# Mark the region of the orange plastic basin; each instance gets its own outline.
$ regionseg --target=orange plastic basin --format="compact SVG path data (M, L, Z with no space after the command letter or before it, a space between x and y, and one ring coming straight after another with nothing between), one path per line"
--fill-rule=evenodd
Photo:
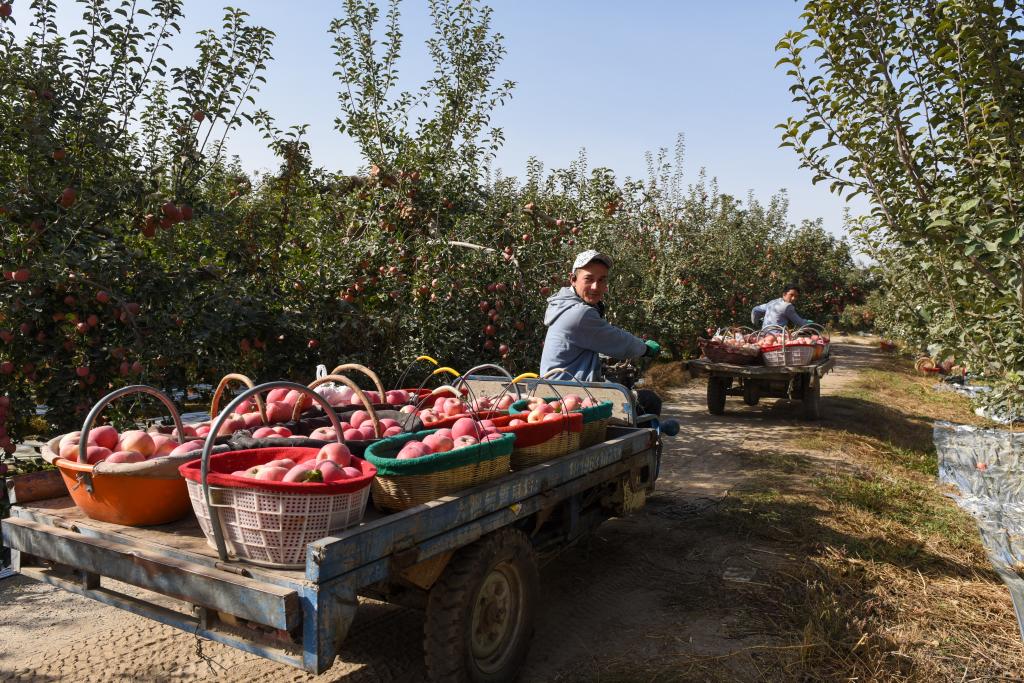
M76 475L83 472L93 473L93 466L58 457L53 463L59 470L74 502L90 519L129 526L144 526L164 524L180 519L192 511L185 480L181 477L172 479L106 474L92 476L92 494L77 480Z

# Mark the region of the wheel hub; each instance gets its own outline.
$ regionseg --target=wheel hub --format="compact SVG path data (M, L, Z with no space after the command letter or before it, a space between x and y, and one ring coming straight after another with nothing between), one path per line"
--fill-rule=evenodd
M519 576L510 565L498 565L486 576L477 594L473 610L471 626L471 646L474 659L483 671L499 670L520 628L522 615L520 603L521 591Z

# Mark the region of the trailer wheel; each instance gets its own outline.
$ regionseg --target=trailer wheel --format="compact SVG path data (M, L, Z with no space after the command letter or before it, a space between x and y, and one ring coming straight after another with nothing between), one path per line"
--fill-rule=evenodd
M743 389L743 399L745 404L749 406L754 406L758 405L760 397L760 388L756 381L752 379L748 379L744 382Z
M426 614L424 647L427 670L430 680L435 682L492 683L514 680L526 658L534 630L534 617L539 590L539 575L532 547L523 533L513 529L501 529L458 551L449 563L443 575L430 591Z
M722 415L724 411L726 396L726 380L722 378L710 377L707 384L707 407L710 414L717 415Z
M803 417L807 420L816 420L820 418L821 411L820 406L820 381L811 383L812 380L810 376L805 376L803 389L802 404Z

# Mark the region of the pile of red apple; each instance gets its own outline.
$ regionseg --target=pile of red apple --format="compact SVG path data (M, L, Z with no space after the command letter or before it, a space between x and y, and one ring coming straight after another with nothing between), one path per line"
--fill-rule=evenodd
M443 428L435 431L419 440L411 440L405 443L396 455L396 459L413 459L433 454L448 452L453 452L459 449L477 444L501 439L502 435L493 421L489 420L477 421L470 417L465 417L456 421L451 428Z
M364 405L362 400L349 386L335 386L326 384L314 389L334 408L352 405ZM371 404L377 405L382 403L394 406L402 406L409 403L411 397L408 391L400 389L386 391L383 397L377 391L364 391L363 393Z
M346 446L340 443L331 443L322 447L315 457L298 463L289 458L277 459L248 469L232 472L233 476L258 480L301 484L308 483L332 483L362 477L364 473L360 468L358 459L354 457Z
M370 440L380 438L375 432L372 420L366 411L358 410L348 416L348 421L342 421L340 425L342 432L341 437L346 441L355 441ZM403 432L400 422L390 418L380 418L379 421L382 432L381 437L387 437L394 436ZM312 439L331 441L337 440L338 436L334 427L328 426L315 429L308 437ZM254 437L259 438L255 432Z
M88 464L94 465L101 462L114 463L135 463L163 456L179 455L202 449L204 442L200 440L187 441L179 445L174 437L140 430L129 430L119 433L113 426L106 425L92 428L88 433L86 455ZM82 432L76 431L63 436L59 442L58 451L59 457L77 462Z
M788 345L799 345L803 346L808 345L819 345L823 346L829 343L829 338L817 334L813 334L808 336L801 336L790 339L785 343Z
M507 410L515 400L513 396L507 394L498 399L487 396L481 396L470 403L458 398L439 396L434 400L432 407L418 410L412 405L401 408L401 412L415 412L424 425L428 427L444 420L462 415L468 416L471 412L476 412L494 410L498 411Z
M515 426L526 423L532 423L557 420L569 413L584 409L598 406L599 402L590 397L585 398L575 394L568 394L560 399L549 402L542 398L537 396L529 398L526 405L527 410L520 414L526 414L525 422L519 417L509 422L509 426Z

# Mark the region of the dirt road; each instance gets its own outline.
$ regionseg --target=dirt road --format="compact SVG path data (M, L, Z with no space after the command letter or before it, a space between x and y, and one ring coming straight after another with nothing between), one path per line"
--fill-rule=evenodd
M713 417L705 411L703 381L673 391L664 409L683 423L679 436L667 442L658 489L641 515L607 522L589 539L542 569L543 609L523 681L594 680L599 672L630 670L630 662L671 662L674 658L713 657L755 645L772 645L773 633L752 626L744 605L744 589L757 583L779 558L778 551L705 523L729 491L750 479L747 447L762 447L777 436L805 429L797 404L771 401L752 408L730 398L725 416ZM0 581L0 680L36 681L179 680L240 681L422 681L421 613L368 601L363 604L336 666L325 675L314 677L181 632L20 577ZM823 381L823 396L828 396L876 358L873 350L864 344L837 344L838 368Z

